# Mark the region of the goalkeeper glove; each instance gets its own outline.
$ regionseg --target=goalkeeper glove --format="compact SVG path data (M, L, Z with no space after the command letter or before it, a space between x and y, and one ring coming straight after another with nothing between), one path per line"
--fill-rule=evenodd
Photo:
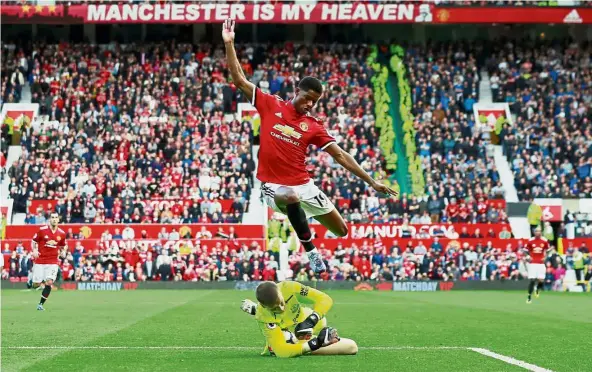
M322 347L328 346L337 342L340 340L336 329L331 327L324 327L321 331L317 337L312 339L307 343L310 350L312 352Z
M313 329L316 325L320 319L320 315L314 312L307 317L304 321L296 325L295 330L295 334L298 339L309 339L313 332Z
M251 315L255 315L256 313L257 303L254 302L248 299L246 299L242 301L241 310Z

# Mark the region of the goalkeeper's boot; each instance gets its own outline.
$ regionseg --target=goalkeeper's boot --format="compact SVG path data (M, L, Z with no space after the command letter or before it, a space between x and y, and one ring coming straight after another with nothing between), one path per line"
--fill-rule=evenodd
M38 304L37 306L37 310L41 311L45 311L45 310L42 304Z
M307 253L310 263L311 269L316 273L321 273L326 271L327 269L325 264L320 253L315 249Z

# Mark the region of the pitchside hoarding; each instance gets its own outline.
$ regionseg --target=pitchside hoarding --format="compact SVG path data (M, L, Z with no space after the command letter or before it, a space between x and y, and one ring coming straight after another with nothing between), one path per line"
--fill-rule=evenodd
M527 288L528 282L524 280L520 281L457 281L453 282L443 281L391 281L369 282L340 281L306 282L301 283L323 291L338 290L371 291L425 292L469 290L519 290L523 291ZM64 282L56 284L62 290L101 291L144 290L156 289L161 290L168 289L179 290L183 289L190 290L231 290L254 291L260 282L227 281L217 282L176 282L172 281L166 282L158 281L154 282ZM26 289L26 282L13 281L2 281L2 289Z

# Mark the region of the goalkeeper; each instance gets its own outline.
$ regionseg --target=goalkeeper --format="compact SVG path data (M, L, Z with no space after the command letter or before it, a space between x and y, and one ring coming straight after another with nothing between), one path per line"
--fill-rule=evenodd
M338 337L336 329L328 327L325 316L332 306L333 301L327 294L293 281L284 281L277 284L272 282L263 282L256 289L258 304L248 299L243 300L241 309L249 314L254 315L266 339L266 348L262 354L268 352L272 355L282 358L294 357L307 354L320 355L352 355L357 353L358 348L356 343L352 340ZM311 302L312 308L302 306L302 302Z

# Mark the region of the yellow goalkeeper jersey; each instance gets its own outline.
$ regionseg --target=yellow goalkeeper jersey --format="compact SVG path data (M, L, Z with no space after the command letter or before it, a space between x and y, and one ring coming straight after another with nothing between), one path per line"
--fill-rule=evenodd
M256 319L265 337L267 344L278 357L290 357L297 356L302 354L302 345L287 342L282 330L288 330L293 333L296 325L306 319L307 315L303 308L303 303L310 307L323 318L332 307L333 301L327 294L297 282L291 281L284 281L277 284L285 302L285 307L284 312L273 312L259 305L256 311Z

